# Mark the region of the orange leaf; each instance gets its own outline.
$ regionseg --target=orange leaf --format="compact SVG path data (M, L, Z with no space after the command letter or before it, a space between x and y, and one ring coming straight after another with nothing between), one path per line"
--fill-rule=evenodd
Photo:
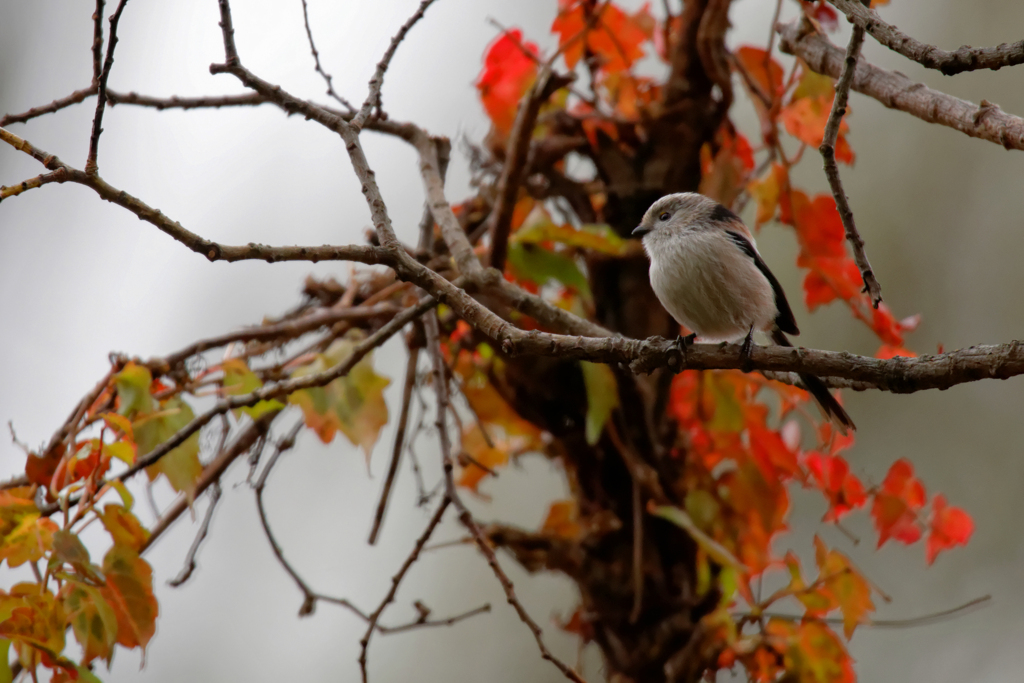
M847 641L851 638L855 628L869 612L873 612L875 608L871 599L871 589L869 583L850 561L846 555L834 549L828 550L819 538L815 536L816 555L821 578L827 578L823 590L833 596L843 615L844 631Z
M747 186L748 190L757 203L757 210L755 222L755 227L759 227L764 223L771 220L775 215L779 203L781 190L786 181L787 170L780 164L774 162L771 168L761 178L750 181Z
M569 499L552 503L541 529L541 533L563 538L574 539L581 534L581 526L579 522L579 514L576 502Z
M892 465L879 491L875 496L871 512L879 533L879 548L890 538L894 538L906 544L914 543L922 536L916 512L922 508L927 500L924 486L914 475L912 463L905 459L899 459Z
M927 561L929 565L933 563L939 552L949 549L957 545L966 545L974 529L973 521L967 513L959 508L948 506L945 498L942 494L938 494L933 498L931 517L929 521L929 528L930 532L926 544Z
M736 50L735 56L749 75L759 86L763 94L773 99L782 93L784 72L782 67L777 61L770 57L766 51L757 47L745 45Z
M106 586L101 589L101 594L114 611L117 622L117 643L129 648L141 647L143 651L155 632L155 622L158 612L158 605L152 589L152 568L133 549L115 544L104 557L103 570L106 577Z
M521 98L532 85L536 76L537 64L526 53L537 55L538 51L536 44L522 41L522 33L518 28L503 34L490 44L485 54L484 66L476 83L482 103L496 130L502 135L507 135L511 130L516 114L517 106Z

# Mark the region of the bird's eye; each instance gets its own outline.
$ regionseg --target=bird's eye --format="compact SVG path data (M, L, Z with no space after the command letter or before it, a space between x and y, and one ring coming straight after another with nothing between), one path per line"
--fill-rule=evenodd
M668 212L664 212L659 215L659 220L664 221L668 220L671 216L672 215Z

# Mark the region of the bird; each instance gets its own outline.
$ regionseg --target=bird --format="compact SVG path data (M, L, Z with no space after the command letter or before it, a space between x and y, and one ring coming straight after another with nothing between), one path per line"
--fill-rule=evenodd
M699 193L683 192L664 196L654 202L631 234L640 238L650 261L650 283L658 299L671 316L693 333L677 340L682 353L698 337L703 341L731 342L743 339L741 350L745 369L749 370L750 354L754 331L765 332L776 345L791 347L787 334L799 335L799 328L781 285L757 250L753 237L741 218L720 203ZM830 421L844 434L856 428L852 420L818 376L798 372L800 380Z

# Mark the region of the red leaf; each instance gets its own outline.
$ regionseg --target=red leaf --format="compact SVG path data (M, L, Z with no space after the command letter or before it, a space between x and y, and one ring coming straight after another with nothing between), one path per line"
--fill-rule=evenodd
M939 552L949 549L957 545L966 545L974 529L973 521L967 513L959 508L947 506L945 497L941 494L936 494L932 502L932 513L929 522L930 531L926 544L927 563L931 566Z
M601 5L600 15L588 26L587 0L559 0L559 15L552 22L551 32L559 34L559 47L564 48L563 57L569 70L573 69L583 54L584 48L596 57L600 69L606 73L613 73L625 70L644 55L642 43L649 38L650 15L642 10L632 17L610 2Z
M912 463L905 459L899 459L892 465L884 480L880 491L876 493L871 513L879 533L879 548L890 538L894 538L906 544L914 543L922 536L916 513L925 505L926 495L924 486L914 475Z
M863 485L857 477L849 472L849 465L843 457L836 455L826 455L818 453L812 453L807 456L807 466L822 492L829 501L830 506L822 521L835 521L847 513L865 504L867 499Z
M518 103L524 94L531 86L535 78L537 69L536 62L527 55L524 50L534 55L538 54L537 46L531 42L522 42L522 33L518 28L504 34L491 43L485 55L484 66L476 83L483 105L495 128L501 135L507 135L511 130L515 117Z

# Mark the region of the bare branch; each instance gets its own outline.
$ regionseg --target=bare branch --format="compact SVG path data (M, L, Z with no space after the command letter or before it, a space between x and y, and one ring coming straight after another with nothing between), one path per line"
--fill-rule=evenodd
M411 552L399 570L392 578L391 587L385 597L374 612L369 616L367 629L360 641L361 649L359 660L363 683L368 682L367 663L368 646L373 632L381 615L387 606L392 602L404 576L416 561L430 537L440 522L451 501L448 497L444 497L424 531L417 540Z
M261 523L274 555L302 592L304 599L299 611L299 616L306 616L314 612L317 600L324 599L349 609L364 619L366 615L357 607L346 599L323 596L313 591L286 559L270 528L263 501L263 493L267 479L281 455L294 446L298 433L305 424L300 419L277 444L273 454L263 469L254 487L257 508Z
M0 201L6 198L18 195L30 189L33 189L52 182L56 182L61 183L67 181L67 175L66 170L62 168L47 174L42 174L24 181L13 186L4 186L0 185Z
M984 69L994 70L1024 63L1024 39L1011 44L1003 43L994 47L973 48L965 45L954 51L947 51L919 41L882 20L876 11L864 6L857 0L828 0L847 16L848 20L869 33L882 45L930 69L935 69L948 76L963 72Z
M312 33L309 20L308 9L306 0L302 0L302 5L305 28L313 57L315 62L315 69L324 79L327 85L327 89L326 94L336 100L350 112L355 112L354 107L344 98L337 94L333 87L332 76L325 71L322 67L319 58L319 53L316 47Z
M393 634L407 631L422 627L450 626L464 620L480 614L491 612L491 605L488 603L481 606L454 616L435 620L429 620L424 617L403 625L390 627L377 624L377 630L383 634ZM425 551L430 548L424 548Z
M98 99L93 122L88 155L85 167L86 175L95 175L98 170L98 149L99 139L102 132L102 122L106 100L106 93L107 83L114 59L114 51L118 42L117 31L119 20L128 0L121 0L109 20L110 26L110 32L105 61L97 83L97 91Z
M375 72L369 83L369 92L359 111L352 121L352 125L357 131L361 130L375 106L379 112L381 105L381 89L386 71L398 47L408 32L422 17L434 0L422 0L418 8L414 13L399 30L393 38L381 61L377 64Z
M864 291L868 293L873 305L877 309L882 300L880 284L874 274L866 254L864 241L856 227L852 210L842 184L835 156L835 147L842 119L846 111L849 92L857 62L864 39L864 30L855 24L846 52L841 73L837 83L831 111L824 130L823 141L819 148L823 159L824 169L845 231L846 237L852 248L854 259L861 273L864 284Z
M454 504L459 514L459 520L470 532L477 546L483 554L505 593L507 601L513 606L521 620L527 625L533 636L543 659L551 662L567 678L577 683L586 683L576 672L551 653L544 642L541 628L525 609L515 594L513 584L498 562L494 550L459 495L454 481L452 449L445 423L449 401L445 363L441 351L437 316L433 311L424 321L428 349L433 360L434 384L437 395L437 425L441 446L446 498Z
M540 107L553 91L551 85L564 84L565 79L553 79L550 66L543 65L533 86L521 101L509 139L505 160L497 186L497 197L489 220L491 239L490 265L500 271L504 270L507 253L507 245L513 213L526 166L530 143Z
M104 0L97 0L96 5L96 9L92 17L94 24L94 38L92 46L93 70L93 85L98 86L102 71L103 43L103 33L102 24L104 5Z
M107 101L111 106L123 104L154 108L158 110L173 109L184 109L215 108L245 106L259 106L270 101L256 93L250 93L239 95L231 95L188 97L173 96L162 98L139 94L135 92L121 93L107 90Z
M6 126L13 123L23 123L40 116L58 111L83 101L97 92L97 85L93 83L90 87L75 91L66 97L54 100L50 104L31 108L24 112L16 114L10 114L0 117L0 126Z
M203 541L208 534L210 524L217 504L221 497L222 491L219 482L215 480L211 488L210 499L207 510L199 530L186 556L185 564L181 571L175 578L168 581L168 586L177 587L185 583L192 575L196 567L196 555Z
M232 66L239 63L238 55L234 40L234 32L230 10L230 6L228 0L218 0L221 19L219 23L222 33L222 37L225 50L225 65Z
M158 109L183 109L216 108L242 106L257 106L270 101L257 93L238 95L187 97L172 96L163 98L138 94L134 92L121 93L107 89L106 101L112 106L123 104L134 105ZM43 115L56 112L85 100L97 94L98 85L94 84L86 88L78 90L63 98L54 101L47 105L30 109L22 113L6 115L0 118L0 126L6 126L13 123L22 123Z
M393 449L380 500L378 504L368 542L371 546L375 544L386 512L392 487L395 480L399 464L404 447L406 432L413 389L415 385L418 360L419 356L419 348L415 347L409 349L404 387L401 407Z
M220 478L232 462L245 453L264 436L273 420L281 413L278 409L264 414L257 420L250 423L227 449L222 452L209 464L205 467L196 483L192 498L199 496L210 486L219 482ZM151 547L155 542L177 519L185 510L189 509L191 501L189 497L183 494L177 499L152 528L149 537L140 549L140 553ZM43 510L43 514L52 514L49 507ZM127 476L123 475L117 478L123 480Z
M854 73L852 89L880 101L884 106L906 112L925 121L951 127L968 135L1000 144L1007 149L1024 150L1024 119L1005 113L996 105L985 100L978 105L929 88L922 84L913 82L903 74L882 69L860 60ZM809 32L794 22L777 26L780 36L780 48L785 52L801 57L816 72L836 78L840 75L845 54L825 37L813 32Z
M420 168L427 195L427 202L440 229L444 240L460 272L464 274L480 273L482 267L474 252L467 236L454 214L444 192L444 178L441 172L441 156L447 156L451 141L444 137L433 138L424 131L417 129L409 141L417 150L420 156Z
M207 240L185 228L179 223L126 192L110 185L98 175L91 175L67 165L57 157L35 147L27 141L0 127L0 139L31 156L48 168L56 172L48 182L73 182L91 188L102 198L124 208L153 225L190 249L205 256L210 261L264 260L268 263L297 260L301 261L344 260L373 264L387 263L392 259L390 253L380 248L367 245L329 246L295 246L273 247L254 243L244 246L224 245Z
M862 619L857 625L873 628L890 628L895 629L916 627L939 622L961 615L984 605L991 600L991 594L974 599L956 607L912 618L887 620L879 619ZM815 617L806 615L792 615L769 612L761 612L762 617L792 621L801 621L807 619L840 626L844 623L842 618ZM734 615L741 618L748 615Z
M245 329L198 341L155 362L147 362L146 365L151 367L157 363L168 368L172 368L189 357L210 349L220 347L233 342L246 341L279 341L294 338L316 329L342 321L371 319L376 317L397 314L400 310L390 303L370 305L355 306L348 308L332 308L278 323Z

